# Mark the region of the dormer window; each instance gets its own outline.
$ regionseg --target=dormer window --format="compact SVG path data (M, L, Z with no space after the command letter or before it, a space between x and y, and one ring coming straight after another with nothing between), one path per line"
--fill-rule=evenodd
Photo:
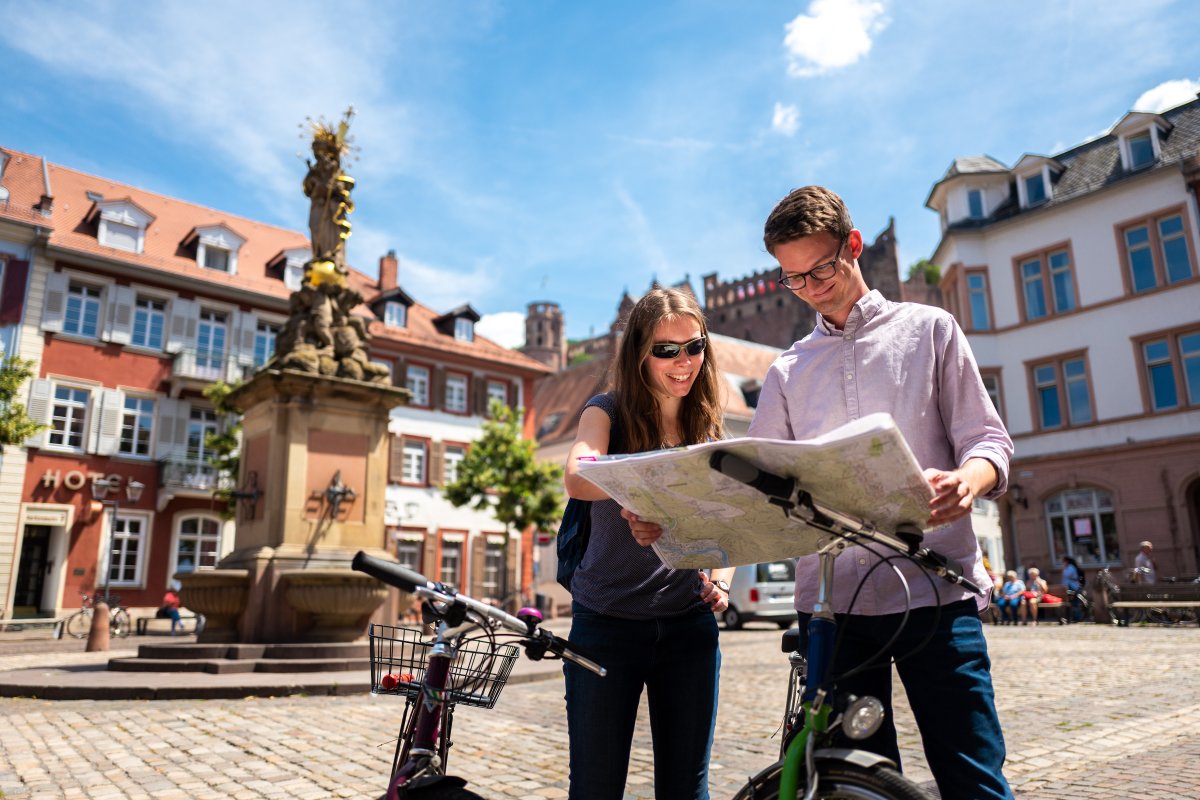
M1040 173L1024 177L1024 187L1027 207L1031 207L1037 205L1046 201L1047 196L1044 176Z
M285 286L291 291L299 291L303 283L304 268L310 257L310 250L306 248L292 248L278 252L267 264L267 274L283 281Z
M92 209L89 213L87 219L97 221L97 239L100 245L137 254L144 252L145 232L154 217L129 200L106 201L100 200L95 202Z
M405 305L398 301L387 301L384 306L384 320L385 324L396 327L404 327L406 324L406 313L407 309Z
M983 192L978 189L972 189L967 192L968 204L968 211L970 219L982 219L985 217L983 201Z
M196 263L205 269L233 274L237 274L238 253L245 239L223 224L194 228L184 240L184 246L196 244Z
M1129 170L1135 170L1151 165L1155 160L1155 154L1153 137L1150 131L1128 138L1129 161Z
M482 317L468 304L464 304L432 320L435 327L442 335L451 336L457 341L469 343L475 341L474 326Z
M474 323L471 319L464 317L459 317L455 320L454 333L455 339L462 341L470 342L474 340Z

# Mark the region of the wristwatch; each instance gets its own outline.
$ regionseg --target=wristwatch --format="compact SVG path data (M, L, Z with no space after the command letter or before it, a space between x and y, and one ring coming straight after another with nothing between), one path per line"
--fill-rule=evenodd
M728 595L731 589L729 583L723 580L717 580L712 582L716 587L720 589Z

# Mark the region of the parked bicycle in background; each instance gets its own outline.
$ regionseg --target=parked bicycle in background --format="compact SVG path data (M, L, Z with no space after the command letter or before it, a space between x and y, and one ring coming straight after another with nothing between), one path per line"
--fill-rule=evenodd
M67 633L77 639L86 638L90 632L95 603L102 600L108 603L110 618L109 635L119 637L127 637L131 629L131 619L128 609L120 605L120 597L109 593L106 597L89 595L81 592L81 609L67 618L64 626Z

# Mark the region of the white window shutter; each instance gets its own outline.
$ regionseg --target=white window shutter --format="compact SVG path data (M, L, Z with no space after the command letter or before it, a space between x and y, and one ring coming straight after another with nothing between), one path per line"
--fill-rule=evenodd
M45 379L36 379L31 381L27 415L34 421L40 424L48 424L50 420L52 382ZM25 441L27 447L43 447L45 439L46 429L44 428Z
M171 301L170 314L167 335L167 351L171 353L178 353L186 349L194 349L196 333L198 323L199 305L194 301L176 297Z
M98 396L95 404L96 408L94 418L98 418L96 444L95 453L99 455L112 455L117 451L119 442L124 402L124 393L114 389L104 389Z
M156 440L155 458L159 460L181 460L186 446L186 427L189 410L185 402L170 398L164 397L157 401L157 418L155 426Z
M113 285L109 287L107 292L108 300L108 328L105 337L108 341L120 344L130 344L132 340L133 314L136 301L136 292L130 287Z
M43 331L62 332L64 325L66 299L69 286L69 279L65 273L57 272L52 272L47 275L45 291L45 301L42 325Z
M254 363L254 351L258 320L255 312L243 312L241 316L241 333L238 348L237 358L243 366L252 367Z

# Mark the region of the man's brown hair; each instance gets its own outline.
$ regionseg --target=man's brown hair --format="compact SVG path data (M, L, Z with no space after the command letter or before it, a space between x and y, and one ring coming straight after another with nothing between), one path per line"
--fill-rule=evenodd
M777 245L826 231L838 241L845 239L853 228L852 220L841 198L830 190L820 186L806 186L793 191L777 204L767 219L764 229L764 243L767 251L773 255Z

